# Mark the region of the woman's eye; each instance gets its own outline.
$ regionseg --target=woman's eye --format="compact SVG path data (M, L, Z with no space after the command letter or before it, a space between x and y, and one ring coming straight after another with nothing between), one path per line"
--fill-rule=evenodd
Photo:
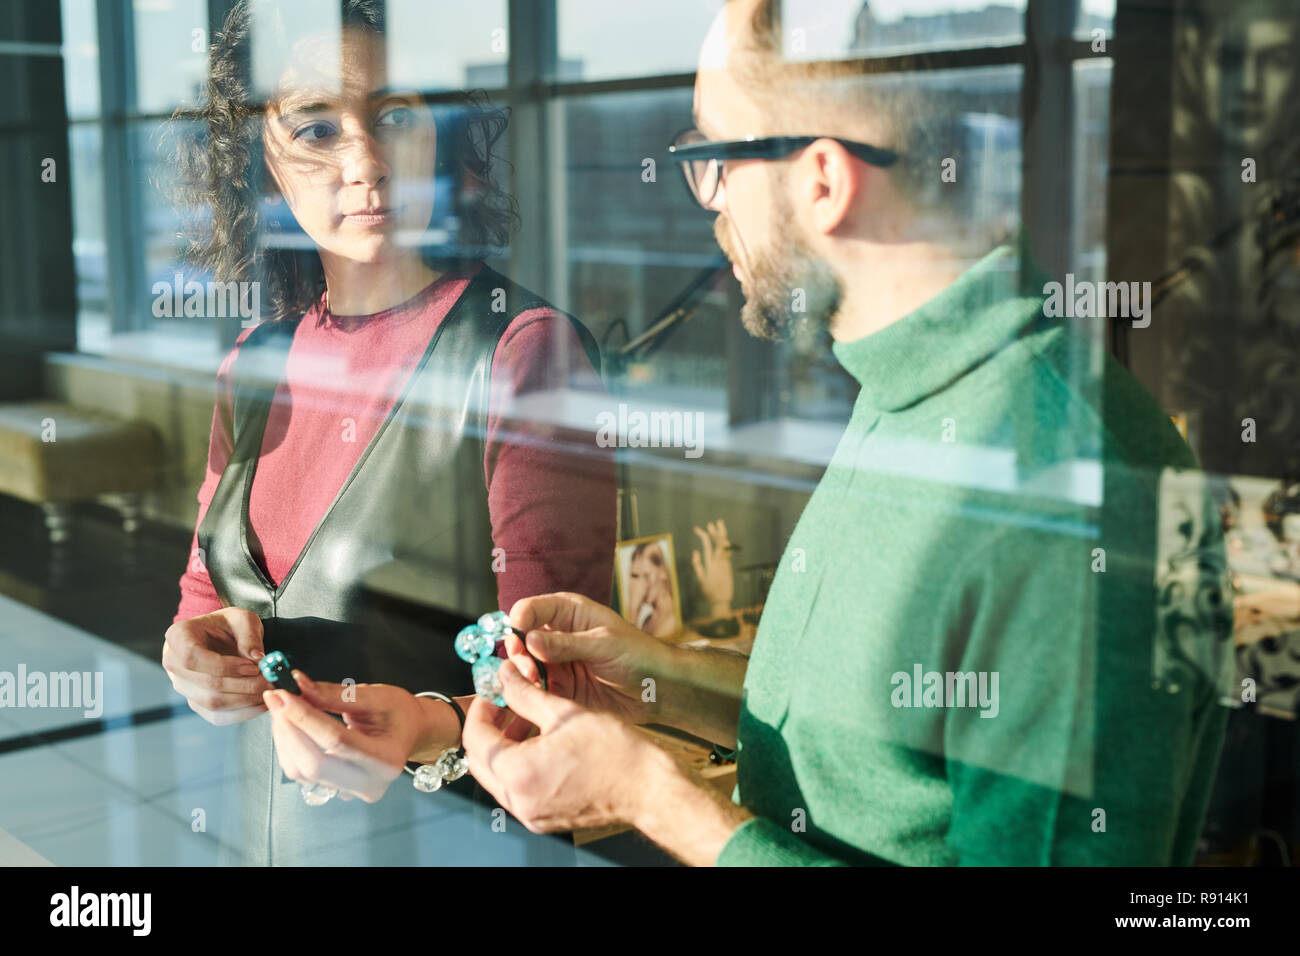
M414 113L409 107L398 107L382 113L377 121L377 126L401 128L412 125L414 121Z
M301 128L293 134L293 139L297 140L302 139L308 142L318 142L333 134L334 130L330 124L322 122L317 122L305 126Z

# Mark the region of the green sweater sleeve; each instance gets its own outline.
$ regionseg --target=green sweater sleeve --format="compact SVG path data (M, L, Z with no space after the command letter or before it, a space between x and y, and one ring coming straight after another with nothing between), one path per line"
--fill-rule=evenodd
M718 866L843 866L848 864L816 849L789 830L766 818L756 816L747 820L737 828L714 862Z

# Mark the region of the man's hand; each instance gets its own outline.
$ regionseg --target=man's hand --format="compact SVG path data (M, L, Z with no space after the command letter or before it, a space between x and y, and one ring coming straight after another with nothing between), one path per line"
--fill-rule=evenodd
M521 673L535 683L539 674L524 649L545 663L549 690L588 709L638 723L650 721L655 694L646 694L645 679L662 680L670 648L641 631L607 607L579 594L564 592L521 599L513 605L509 615L514 626L528 634L525 642L513 634L506 637L506 650Z
M166 631L161 663L171 679L174 689L186 698L192 710L214 725L227 725L251 719L266 710L261 694L271 686L261 675L256 662L264 655L262 622L258 616L240 608L224 608L215 612L174 623Z
M487 790L531 832L544 833L623 822L634 824L642 817L648 777L672 762L670 757L629 726L611 715L595 713L567 699L540 690L519 673L511 662L504 662L499 671L505 697L513 713L536 726L539 734L521 741L499 728L501 710L481 699L475 699L468 712L464 736L469 769Z
M509 710L501 710L480 699L474 700L467 716L464 739L470 771L485 788L530 831L540 833L628 823L688 864L712 865L733 833L751 814L692 777L666 753L633 728L609 715L597 714L534 686L508 661L498 671ZM499 729L511 720L535 724L538 734L525 738Z

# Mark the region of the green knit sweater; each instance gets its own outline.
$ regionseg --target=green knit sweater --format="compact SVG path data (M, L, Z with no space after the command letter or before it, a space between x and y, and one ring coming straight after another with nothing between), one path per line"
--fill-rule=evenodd
M1041 274L1019 272L1020 251L1004 245L925 305L870 337L834 345L835 356L862 385L851 420L783 555L759 627L744 686L735 799L757 815L738 829L716 860L723 865L875 863L918 865L1184 864L1190 861L1205 813L1223 735L1230 679L1231 613L1218 520L1186 444L1153 399L1101 349L1096 320L1045 318Z

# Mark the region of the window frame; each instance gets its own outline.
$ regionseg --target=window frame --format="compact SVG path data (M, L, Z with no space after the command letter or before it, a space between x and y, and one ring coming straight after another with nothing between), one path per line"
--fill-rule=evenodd
M510 250L510 265L517 281L543 290L562 309L569 301L566 158L563 131L558 124L565 101L607 94L691 89L695 72L587 80L559 80L558 0L507 0L509 46L506 86L484 90L490 99L511 109L511 187L523 225ZM1073 259L1074 204L1060 204L1061 188L1068 195L1074 172L1075 115L1073 69L1077 61L1114 58L1112 52L1093 52L1091 41L1074 35L1082 14L1082 0L1027 0L1023 40L855 58L876 71L896 73L1022 66L1021 124L1022 134L1021 219L1031 236L1038 261L1049 273L1062 274ZM132 131L138 123L165 121L171 114L135 110L135 55L131 4L96 3L100 52L100 116L70 120L68 124L98 123L102 135L107 263L109 287L107 309L111 333L137 332L149 326L140 291L145 286L144 235L137 227L143 206L140 186L129 177ZM727 375L725 399L732 425L771 419L769 404L750 386L752 375ZM737 322L724 326L724 351L728 358L772 362L769 351L756 350ZM235 0L208 0L209 37L219 28ZM223 347L230 345L239 329L217 324Z

